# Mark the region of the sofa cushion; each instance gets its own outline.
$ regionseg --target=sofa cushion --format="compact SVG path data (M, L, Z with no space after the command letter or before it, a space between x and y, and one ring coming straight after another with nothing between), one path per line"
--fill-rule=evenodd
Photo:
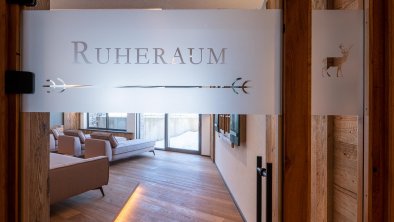
M58 138L60 134L58 130L59 129L54 128L52 129L51 130L51 131L53 135L55 140L58 140Z
M66 155L58 154L54 153L50 153L50 169L53 169L70 165L74 165L73 164L85 162L85 160L83 159L78 158Z
M117 145L116 149L112 149L113 156L114 155L115 155L132 151L134 151L151 147L154 147L155 145L155 141L144 139L134 139L136 140L131 140L123 141L119 142L118 147Z
M95 139L108 140L110 142L111 148L116 148L118 146L118 142L114 136L113 137L112 133L102 132L94 132L90 134L91 138Z

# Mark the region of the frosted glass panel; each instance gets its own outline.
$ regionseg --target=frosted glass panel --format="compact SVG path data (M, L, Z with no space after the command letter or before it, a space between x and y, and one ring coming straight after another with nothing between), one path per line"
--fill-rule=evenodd
M281 16L281 10L166 10L162 11L144 10L76 10L58 11L24 11L23 20L23 69L36 73L36 93L23 97L23 112L54 112L58 111L79 112L138 112L227 113L278 114L280 109L280 102Z
M312 13L312 115L362 115L363 109L363 11L359 10L314 10Z

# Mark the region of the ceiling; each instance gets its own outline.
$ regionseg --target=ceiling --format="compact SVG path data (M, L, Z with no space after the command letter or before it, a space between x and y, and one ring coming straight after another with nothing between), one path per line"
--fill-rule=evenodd
M51 9L159 9L226 9L261 9L263 4L267 0L50 0L50 4Z

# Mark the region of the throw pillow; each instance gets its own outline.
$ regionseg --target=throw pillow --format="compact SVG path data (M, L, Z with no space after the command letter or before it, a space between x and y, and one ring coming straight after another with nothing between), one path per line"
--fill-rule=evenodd
M118 145L118 143L116 139L112 134L113 133L101 132L94 132L90 134L91 138L95 139L108 140L110 142L111 148L116 148Z
M84 133L80 130L64 130L64 135L78 137L80 140L81 144L84 144L85 142L85 137Z

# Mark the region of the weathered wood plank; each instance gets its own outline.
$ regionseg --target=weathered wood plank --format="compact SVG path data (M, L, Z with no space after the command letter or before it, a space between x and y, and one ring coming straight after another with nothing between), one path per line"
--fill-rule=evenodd
M336 204L334 204L333 215L333 221L341 221L352 222L352 221L356 222L357 220L357 208L358 204L357 199L357 195L354 193L348 191L338 186L334 186L333 199Z
M49 189L48 185L49 175L49 148L48 150L49 142L49 113L23 113L22 117L23 127L23 151L22 160L23 164L22 171L22 198L23 208L22 221L43 221L41 222L49 221Z
M358 132L358 117L356 116L335 116L334 125L334 137L335 141L354 145L358 146L359 141L358 138L359 133Z
M334 182L336 185L353 192L358 194L358 164L357 147L358 146L339 142L335 142L334 157Z
M80 129L80 113L74 112L65 112L64 115L64 128L65 130L70 129Z
M272 168L272 179L273 182L272 187L272 221L277 222L281 221L281 160L280 135L279 137L280 130L279 125L280 127L280 117L276 115L267 115L266 118L266 163L272 163Z
M280 0L267 0L267 9L282 9L282 1Z
M312 118L312 133L311 156L311 187L311 221L332 221L333 190L332 192L333 182L333 155L334 151L333 126L333 116L318 116L314 115Z

